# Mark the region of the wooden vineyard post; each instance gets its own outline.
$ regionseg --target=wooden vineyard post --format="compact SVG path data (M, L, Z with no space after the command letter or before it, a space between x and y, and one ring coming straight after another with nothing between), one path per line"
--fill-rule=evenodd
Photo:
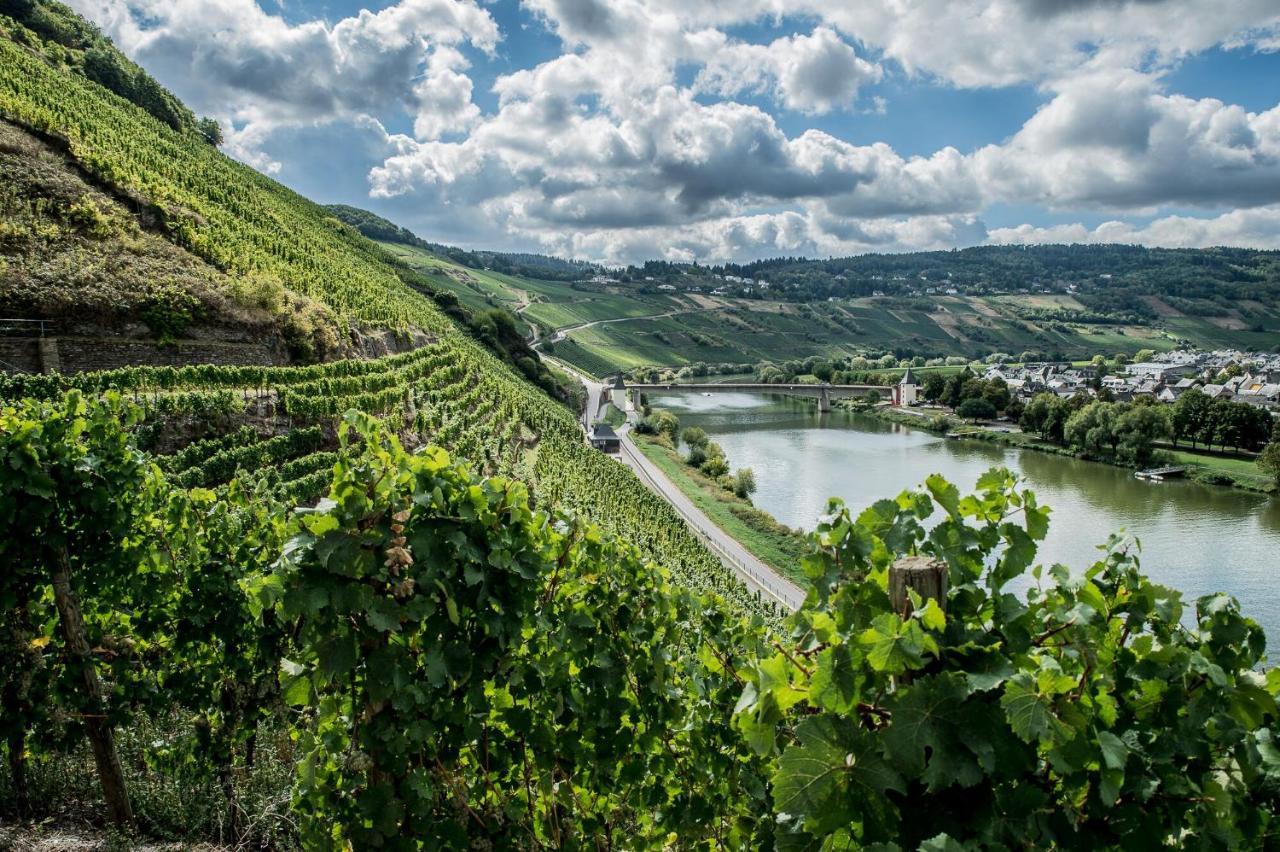
M922 600L933 599L945 612L948 587L948 570L945 562L928 556L903 556L893 563L889 570L889 593L894 612L904 618L910 615L913 609L907 589L913 589Z
M71 568L66 545L51 548L54 560L52 583L61 629L67 650L75 666L79 667L87 699L88 711L84 720L94 755L104 796L114 822L123 830L132 831L134 821L122 769L114 742L113 731L105 716L105 704L102 685L97 673L87 640L82 614L71 587Z
M908 590L914 590L922 601L933 600L945 611L948 586L948 569L945 561L926 556L904 556L895 561L889 568L889 594L894 612L905 619L914 611ZM896 684L904 686L912 681L912 672L907 671L896 677Z

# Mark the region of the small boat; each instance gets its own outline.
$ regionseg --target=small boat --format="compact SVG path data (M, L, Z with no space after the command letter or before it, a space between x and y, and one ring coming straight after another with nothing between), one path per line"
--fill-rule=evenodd
M709 397L713 395L709 392L704 392L703 391L702 396L707 397Z

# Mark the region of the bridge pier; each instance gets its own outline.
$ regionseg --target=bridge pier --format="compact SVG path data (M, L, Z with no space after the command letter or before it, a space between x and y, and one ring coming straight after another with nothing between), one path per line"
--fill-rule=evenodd
M828 387L824 385L820 389L818 409L820 413L830 413L832 409L830 393Z

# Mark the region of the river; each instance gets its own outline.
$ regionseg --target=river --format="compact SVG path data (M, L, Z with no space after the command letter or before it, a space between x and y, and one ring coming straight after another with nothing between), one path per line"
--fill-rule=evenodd
M1141 541L1143 570L1155 581L1182 591L1189 610L1198 596L1222 590L1238 598L1245 612L1260 622L1270 636L1280 636L1280 499L1185 481L1150 483L1135 479L1130 470L1049 454L967 441L955 441L848 412L819 415L813 402L774 395L718 392L710 397L691 392L652 396L652 403L678 414L682 426L702 426L724 449L732 468L752 467L758 486L752 502L788 526L811 529L829 496L839 496L856 512L880 499L921 484L928 474L939 472L966 493L984 471L1001 464L1023 475L1041 503L1052 507L1049 535L1041 545L1037 561L1047 564L1061 562L1076 571L1094 562L1110 531L1123 531Z

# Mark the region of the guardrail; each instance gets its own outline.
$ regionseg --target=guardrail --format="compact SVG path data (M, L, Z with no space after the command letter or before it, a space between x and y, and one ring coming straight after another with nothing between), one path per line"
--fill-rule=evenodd
M770 572L766 573L742 560L720 544L712 533L705 529L700 521L687 513L683 507L669 500L668 504L674 508L694 534L722 561L749 581L754 586L790 611L798 610L806 595L797 587L786 587L778 583L778 577ZM665 490L649 471L627 438L623 437L621 444L623 450L634 462L633 467L661 496Z
M38 331L39 337L44 337L47 330L52 327L53 321L38 319L6 318L0 318L0 331Z

